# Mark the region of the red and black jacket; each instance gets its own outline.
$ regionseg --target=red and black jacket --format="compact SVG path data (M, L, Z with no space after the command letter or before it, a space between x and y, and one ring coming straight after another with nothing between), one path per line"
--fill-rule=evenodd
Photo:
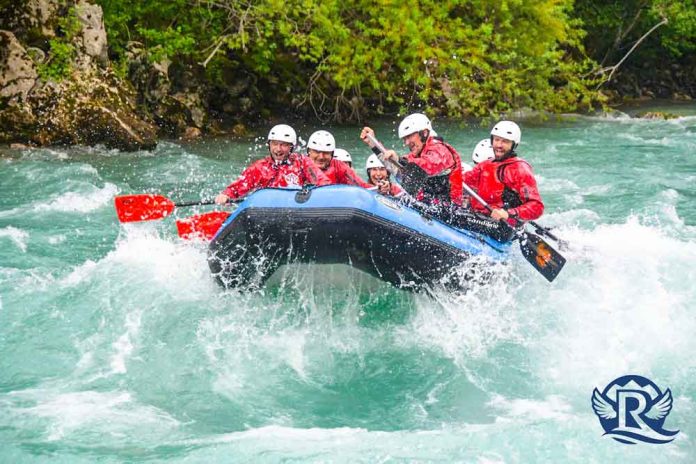
M407 163L404 169L404 187L409 190L408 185L415 185L419 190L415 197L431 203L452 203L462 205L462 171L460 154L452 147L439 138L429 136L419 154L410 153L402 159Z
M505 209L509 215L524 221L534 220L540 217L544 210L544 205L540 196L531 166L524 160L513 155L500 161L494 160L488 160L478 164L470 171L464 173L464 182L471 187L494 209ZM487 209L472 197L471 202L471 208L475 211L488 214Z

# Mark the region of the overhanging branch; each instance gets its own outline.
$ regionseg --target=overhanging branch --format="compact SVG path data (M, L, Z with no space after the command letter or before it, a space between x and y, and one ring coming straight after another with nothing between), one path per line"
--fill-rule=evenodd
M662 20L654 26L636 41L636 42L631 48L618 63L612 66L602 68L597 71L596 70L596 74L604 74L608 71L610 71L608 77L601 82L598 87L603 85L609 82L612 78L614 74L621 65L638 46L638 45L654 31L658 28L668 23L668 19L664 16Z

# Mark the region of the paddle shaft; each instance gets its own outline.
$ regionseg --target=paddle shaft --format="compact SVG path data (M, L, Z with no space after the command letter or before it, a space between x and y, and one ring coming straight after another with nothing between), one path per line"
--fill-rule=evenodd
M527 221L536 228L537 233L544 235L557 242L563 246L567 246L566 242L560 239L550 232L545 228L534 221ZM489 212L493 211L492 207L484 200L472 189L465 183L462 183L463 188L473 197L486 208ZM518 224L522 224L524 222L516 218L512 217Z
M394 176L394 182L400 185L399 178L401 175L400 171L403 166L399 163L387 158L384 156L387 150L372 134L368 133L367 137L372 144L382 153L378 156L383 163L390 174ZM419 203L401 184L402 192L401 196L414 203Z
M479 195L470 187L466 183L462 182L462 186L467 192L467 193L473 197L486 208L489 212L493 213L493 208ZM516 220L519 225L523 222L516 218L512 218Z
M462 183L463 188L467 191L467 193L473 197L486 208L489 212L493 213L493 208L470 187L466 183ZM545 229L533 221L527 221L535 227L544 231L551 238L558 241L553 235L545 231ZM523 223L519 218L513 217L514 220L519 224Z
M520 247L525 258L538 271L549 281L553 281L565 264L565 258L546 244L540 237L525 231L521 228L516 231L520 239ZM469 194L483 205L490 213L494 209L470 187L463 181L462 186ZM518 224L524 224L524 222L516 218L514 218ZM553 239L554 237L550 235L548 236Z
M466 184L467 183L462 182L462 186L467 192L467 193L473 197L480 203L490 212L492 213L493 209L486 201L482 198L470 187Z
M535 227L537 233L545 235L551 239L557 241L563 251L563 247L568 247L568 242L565 241L559 238L552 233L545 227L541 226L541 225L534 221L528 221L528 223Z
M390 173L395 176L399 175L399 171L402 167L401 164L385 157L387 150L372 134L368 133L367 136L368 140L381 152L380 160L385 164L385 166Z
M175 203L175 207L180 207L204 205L211 205L216 204L214 200L202 200L197 201L181 202Z

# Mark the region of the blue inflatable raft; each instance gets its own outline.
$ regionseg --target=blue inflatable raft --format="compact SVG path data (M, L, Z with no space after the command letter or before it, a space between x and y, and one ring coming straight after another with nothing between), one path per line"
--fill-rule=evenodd
M506 258L510 244L470 230L455 228L388 197L357 187L341 185L332 185L304 190L292 189L262 189L248 196L228 218L210 243L208 257L209 266L217 281L226 288L259 288L283 264L302 262L350 265L401 288L416 289L440 279L472 257L482 255L496 261Z

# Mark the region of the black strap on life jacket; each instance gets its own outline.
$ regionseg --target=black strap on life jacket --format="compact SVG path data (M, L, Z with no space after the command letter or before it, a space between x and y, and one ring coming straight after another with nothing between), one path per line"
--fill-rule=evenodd
M504 186L504 189L502 194L503 208L505 209L516 208L522 205L523 203L518 193L516 192L506 184L504 176L504 172L509 165L509 163L505 163L498 167L496 171L496 176Z

